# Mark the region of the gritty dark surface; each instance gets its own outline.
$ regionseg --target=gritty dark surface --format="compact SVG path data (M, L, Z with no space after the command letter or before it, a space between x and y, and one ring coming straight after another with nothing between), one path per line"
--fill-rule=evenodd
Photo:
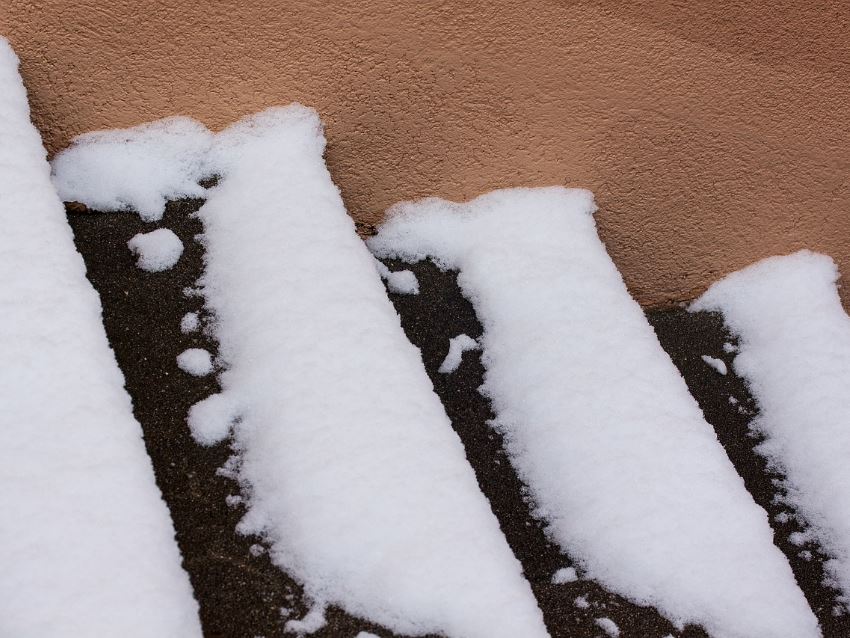
M214 353L216 346L203 332L185 335L180 332L180 320L187 311L203 312L201 298L183 292L193 287L203 268L201 245L192 240L203 228L191 215L203 202L199 200L171 202L162 221L150 225L127 213L88 214L81 210L69 210L69 219L91 280L101 297L107 334L126 380L163 495L170 508L182 554L200 606L204 635L208 638L282 637L285 618L301 618L309 606L300 587L272 564L265 553L254 557L249 548L260 539L241 537L234 532L243 512L241 505L228 506L226 497L239 494L238 484L216 472L231 455L227 444L206 448L192 441L184 419L191 405L218 390L214 376L195 378L177 369L176 356L187 347L204 347ZM594 638L603 635L594 619L608 616L620 626L622 638L703 637L707 634L694 626L678 632L653 609L637 606L585 580L562 585L550 584L553 572L572 563L549 541L541 524L531 516L532 505L505 455L500 435L486 424L492 415L488 401L477 392L485 374L477 352L466 352L457 371L447 375L436 372L448 349L448 339L463 332L475 338L482 332L472 307L459 291L454 273L440 271L428 262L410 266L389 262L391 269L410 268L416 272L422 290L418 296L391 295L409 339L421 349L425 367L463 443L475 474L534 590L552 637ZM731 362L722 346L729 338L718 316L675 310L648 314L664 347L670 353L756 501L774 516L785 510L773 502L777 477L752 450L757 441L746 428L756 409L744 383L734 375L720 376L699 358L703 353ZM847 620L831 616L833 592L821 586L822 558L812 547L791 546L787 535L800 528L793 520L783 525L772 520L778 546L788 555L796 576L823 625L826 638L850 636ZM175 268L161 273L147 273L137 268L126 244L133 234L168 227L182 239L186 250ZM332 608L327 611L328 626L312 635L318 638L353 638L362 630L387 638L394 634ZM806 548L815 555L809 562L798 556ZM589 601L586 610L574 605L579 596ZM730 393L740 401L737 407L728 402ZM288 617L281 615L281 607L292 608Z
M308 610L300 587L271 563L266 553L254 557L248 549L260 539L237 536L235 529L244 509L227 505L226 497L240 494L237 483L216 473L230 456L228 444L205 448L193 442L185 421L190 405L219 390L214 376L196 378L177 368L176 356L188 347L203 347L215 353L215 343L202 333L182 335L179 324L185 312L202 311L202 299L184 295L183 288L191 288L201 273L203 250L192 238L203 230L199 221L189 216L203 204L200 200L170 202L162 222L145 223L132 213L68 214L77 246L85 259L88 277L101 297L105 328L133 401L135 416L141 423L158 484L169 507L186 568L200 606L201 621L206 638L274 638L295 635L283 632L282 606L293 609L287 618L300 618ZM138 232L148 232L157 228L171 228L181 239L186 249L175 268L157 274L140 271L125 243ZM329 608L326 628L311 635L317 638L353 638L361 631L377 632L380 636L394 636L388 631Z
M456 282L456 272L442 272L429 261L411 265L393 261L385 261L391 270L410 269L416 274L420 288L420 295L389 294L399 314L407 337L421 350L426 370L464 446L483 493L488 498L511 548L521 563L541 607L548 628L553 638L594 637L604 634L595 623L596 618L609 617L619 626L623 638L661 638L668 635L696 638L707 635L695 626L679 632L653 609L639 606L608 592L593 582L582 580L560 585L551 584L552 575L560 568L574 565L546 536L543 525L531 515L532 504L506 456L501 435L487 424L493 416L489 403L477 390L483 382L484 369L478 351L465 352L458 370L450 374L439 373L438 368L448 352L449 339L463 333L475 338L481 335L482 328L469 301L464 298ZM591 605L583 610L574 603L578 597L584 597Z
M850 636L850 616L833 616L836 592L822 584L824 557L813 544L798 546L789 541L790 534L804 530L794 517L783 524L776 517L791 511L774 497L783 495L781 475L771 470L764 459L753 449L763 438L749 426L758 413L758 406L748 389L746 382L735 374L732 365L735 353L724 351L724 342L736 347L737 341L728 331L720 314L706 312L690 313L683 309L649 313L648 317L661 343L683 375L691 393L700 405L707 420L714 428L718 438L755 501L767 511L774 531L774 542L787 557L798 583L821 624L825 638L845 638ZM702 360L702 354L723 360L727 365L728 374L721 375ZM805 558L803 552L811 554Z

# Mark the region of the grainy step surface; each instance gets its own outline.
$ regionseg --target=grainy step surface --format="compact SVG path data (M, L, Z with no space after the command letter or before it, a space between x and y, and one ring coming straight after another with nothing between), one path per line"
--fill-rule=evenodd
M214 375L198 378L179 370L175 357L188 347L203 347L215 353L216 344L202 332L185 335L180 332L180 320L186 312L202 310L202 298L184 295L184 289L193 287L203 268L203 249L192 238L203 230L200 222L190 215L202 205L201 199L169 202L163 220L154 224L145 223L132 213L69 214L77 246L85 259L88 277L101 297L106 330L133 401L135 415L141 424L158 483L171 512L180 549L199 604L204 635L208 638L276 638L295 635L283 632L282 606L292 610L288 618L301 618L309 608L300 587L272 564L265 553L255 557L250 549L259 539L237 536L235 529L244 510L238 504L228 505L226 497L240 494L236 482L217 473L231 454L227 443L207 448L194 443L185 421L190 405L219 390ZM176 267L156 274L139 270L125 243L138 232L148 232L156 228L171 228L183 241L185 250ZM361 631L372 631L389 638L394 634L332 608L327 613L328 626L312 635L318 638L353 638Z
M298 584L272 565L266 554L250 551L259 539L238 536L234 530L244 510L231 497L239 494L238 484L218 472L231 454L227 444L203 448L191 439L185 420L190 405L219 390L214 376L195 378L177 369L176 356L188 347L204 347L215 353L216 344L204 332L182 335L179 322L187 311L202 312L202 299L188 294L203 270L203 248L192 238L203 230L199 221L190 215L202 205L201 199L170 202L163 221L148 225L129 213L68 214L77 245L86 262L89 278L101 296L107 333L125 378L163 496L171 509L179 545L199 603L205 636L223 638L284 637L282 607L292 609L287 618L300 618L310 606ZM408 338L421 349L425 367L463 443L482 490L489 499L509 543L523 565L553 637L597 637L603 633L594 621L605 616L617 622L623 638L706 637L697 626L678 631L653 609L637 606L586 580L556 586L550 582L555 571L572 563L546 536L542 524L531 516L532 505L505 454L501 437L486 424L492 415L489 403L477 392L484 374L479 351L465 352L460 368L448 375L436 372L448 349L448 340L462 332L476 338L482 331L471 304L460 293L454 272L441 272L429 261L412 266L389 262L391 269L413 268L422 291L417 296L391 295ZM756 501L774 517L784 510L773 501L778 477L752 449L758 440L749 435L747 425L757 409L742 380L731 374L721 376L700 359L705 354L731 361L722 344L730 340L718 315L675 310L648 313L662 344L676 363ZM787 536L798 529L793 519L784 525L772 520L778 545L785 553L828 638L850 636L848 618L832 616L834 593L821 585L823 557L813 548L792 546ZM182 239L186 250L175 268L158 274L137 269L126 243L135 233L168 227ZM394 634L332 608L327 611L328 626L312 635L318 638L353 638L362 630L387 638ZM813 553L811 561L800 557L805 548ZM577 606L576 599L586 599L588 607ZM731 405L730 394L740 402Z

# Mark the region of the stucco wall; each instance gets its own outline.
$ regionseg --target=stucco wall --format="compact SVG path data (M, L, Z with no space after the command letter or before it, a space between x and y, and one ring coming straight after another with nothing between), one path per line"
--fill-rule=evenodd
M319 109L327 125L329 166L354 217L375 222L387 206L399 200L431 195L463 199L497 187L556 183L588 187L598 195L600 232L632 291L643 304L656 305L691 298L717 277L763 256L809 247L832 255L845 273L850 273L850 117L848 3L706 2L680 8L671 2L622 3L612 0L578 2L477 0L453 3L370 0L319 2L108 0L0 0L0 27L18 51L36 118L51 152L61 148L75 134L97 128L126 126L176 113L189 114L216 128L266 106L298 100Z

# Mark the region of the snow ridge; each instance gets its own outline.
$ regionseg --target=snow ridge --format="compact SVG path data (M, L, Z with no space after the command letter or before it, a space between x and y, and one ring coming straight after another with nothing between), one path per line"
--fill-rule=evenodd
M546 188L498 190L462 205L435 199L397 205L369 244L378 257L416 261L431 256L442 267L459 269L458 283L475 307L485 331L480 340L486 373L482 391L493 401L496 427L503 432L513 464L532 493L552 538L578 562L583 575L638 603L653 605L674 622L702 624L712 636L728 638L798 638L819 636L818 626L783 555L774 545L765 512L754 503L673 365L596 235L592 194L579 190Z
M814 537L831 559L825 565L833 584L843 592L842 603L850 606L850 490L850 409L850 317L843 311L836 287L838 271L831 258L805 250L791 255L765 259L718 282L690 307L692 311L709 310L721 311L728 326L739 338L739 353L732 364L735 371L748 381L761 410L751 425L767 438L757 450L786 474L789 503L810 527L806 534Z
M153 471L119 371L102 326L100 301L85 276L84 262L76 251L62 205L50 181L50 170L38 132L30 123L26 93L17 71L18 61L5 39L0 38L0 259L0 349L4 359L0 371L0 611L0 634L17 638L52 638L58 636L120 636L128 638L190 638L202 636L195 601L175 541L171 519L154 481Z
M324 139L319 119L313 110L296 105L264 112L239 122L217 136L208 162L222 178L198 213L204 225L205 272L200 282L220 346L222 393L199 403L189 416L193 433L207 445L221 438L232 423L235 448L239 450L238 477L247 490L249 510L239 530L265 536L272 561L297 578L317 605L333 604L404 634L438 633L457 638L543 637L547 634L534 598L465 457L465 452L426 376L419 352L407 341L378 274L373 257L357 235L323 161Z

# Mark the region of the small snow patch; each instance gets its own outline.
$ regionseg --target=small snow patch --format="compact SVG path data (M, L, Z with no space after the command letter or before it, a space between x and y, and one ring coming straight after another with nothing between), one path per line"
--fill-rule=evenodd
M249 548L249 553L254 557L258 557L264 553L265 553L265 549L262 545L258 544L252 544Z
M174 266L178 261L183 252L184 247L181 241L174 232L169 229L162 228L145 233L139 233L128 241L127 246L137 257L136 266L148 272L159 272L167 270Z
M712 357L708 355L702 355L701 357L704 362L709 366L715 370L722 375L726 375L728 371L727 366L725 362L718 358Z
M557 570L553 575L551 580L552 584L566 584L578 580L578 576L574 567L567 567Z
M221 442L227 437L236 418L236 410L235 406L226 395L219 393L210 396L203 400L193 405L188 414L187 421L193 438L201 445L210 446ZM234 471L233 466L239 461L231 457L222 472Z
M213 370L213 364L211 355L207 350L199 348L191 348L182 352L177 358L178 367L186 373L199 377L209 375Z
M182 333L187 334L195 332L200 328L200 322L198 313L194 312L190 312L185 314L181 320L180 327Z
M586 609L590 607L590 604L586 597L582 596L578 596L580 597L575 598L574 603L575 606L580 609Z
M410 270L390 271L388 267L380 261L375 259L376 268L381 278L386 281L390 291L399 294L415 295L419 293L419 286L418 281L414 273Z
M95 210L135 210L144 221L155 221L162 218L167 200L185 197L202 197L206 190L197 183L206 175L205 156L212 143L212 134L201 123L185 117L174 117L123 130L93 132L76 137L70 147L59 153L52 161L53 182L62 200L80 202Z
M234 481L238 480L238 472L241 462L241 460L238 454L234 454L229 457L221 467L216 470L216 475L224 477Z
M620 634L620 629L614 621L606 617L595 619L595 624L600 628L611 638L619 638Z
M325 616L325 605L321 603L316 603L301 620L291 620L287 621L284 627L284 631L298 634L299 635L311 634L323 628L327 623Z
M794 532L789 535L789 542L794 545L798 547L802 547L810 540L810 536L804 532Z
M452 373L459 367L462 360L463 353L467 351L476 349L480 346L477 341L465 334L461 334L449 340L449 350L445 358L439 367L438 372L443 373Z

